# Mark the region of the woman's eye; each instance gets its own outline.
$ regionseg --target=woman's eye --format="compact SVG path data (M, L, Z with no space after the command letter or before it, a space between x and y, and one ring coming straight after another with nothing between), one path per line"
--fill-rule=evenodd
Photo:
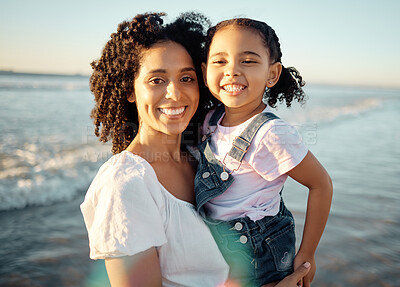
M213 59L212 64L222 64L226 62L223 60L214 60Z
M153 78L149 80L150 83L156 85L160 84L164 82L161 78Z
M184 82L191 82L195 80L194 78L189 76L184 76L186 77L182 77L181 81Z

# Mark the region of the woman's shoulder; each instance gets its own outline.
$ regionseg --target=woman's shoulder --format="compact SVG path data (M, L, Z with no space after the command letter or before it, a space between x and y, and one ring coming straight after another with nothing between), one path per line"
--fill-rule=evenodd
M87 192L87 196L97 197L100 196L120 196L127 191L135 190L137 192L144 189L154 191L158 189L158 181L155 173L148 162L143 158L128 151L124 151L113 156L102 165L92 182Z
M99 170L98 175L106 175L111 176L119 180L127 179L131 180L143 178L147 176L155 176L154 172L151 167L149 163L143 158L126 150L121 153L114 155L103 164Z

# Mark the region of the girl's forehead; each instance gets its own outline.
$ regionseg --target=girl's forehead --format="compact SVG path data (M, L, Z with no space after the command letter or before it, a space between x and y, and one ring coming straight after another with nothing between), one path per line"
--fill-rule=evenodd
M217 45L219 48L237 44L246 45L252 45L262 49L266 48L263 38L258 31L251 27L232 25L224 27L219 30L215 33L210 45L209 49L214 49Z
M264 40L260 32L254 28L245 26L241 26L232 24L232 25L227 26L220 29L214 34L211 44L217 39L223 37L221 38L226 38L223 40L228 40L228 41L239 37L243 39L250 38L260 42L260 44L264 45Z

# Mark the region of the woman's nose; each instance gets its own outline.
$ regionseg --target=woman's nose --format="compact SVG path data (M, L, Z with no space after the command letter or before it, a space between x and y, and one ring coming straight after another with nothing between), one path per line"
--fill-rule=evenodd
M178 100L180 98L181 94L181 92L179 88L179 84L178 84L173 81L171 81L167 86L166 98L172 99L174 100Z

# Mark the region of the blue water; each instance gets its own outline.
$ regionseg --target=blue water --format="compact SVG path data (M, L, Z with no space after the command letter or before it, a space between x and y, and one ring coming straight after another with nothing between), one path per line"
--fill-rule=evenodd
M79 207L88 186L100 165L110 156L111 144L99 144L93 133L93 126L89 117L94 102L88 87L88 77L76 76L0 75L0 243L0 286L88 286L104 280L102 263L95 264L88 259L88 242ZM334 182L334 197L330 218L316 255L318 268L313 286L400 286L400 185L400 91L351 87L317 86L310 85L306 89L308 100L306 105L302 107L296 104L290 109L280 106L277 111L278 115L295 125L302 135L304 142L317 157L329 172ZM307 199L307 190L290 180L285 186L284 195L287 204L295 215L297 235L301 237Z

